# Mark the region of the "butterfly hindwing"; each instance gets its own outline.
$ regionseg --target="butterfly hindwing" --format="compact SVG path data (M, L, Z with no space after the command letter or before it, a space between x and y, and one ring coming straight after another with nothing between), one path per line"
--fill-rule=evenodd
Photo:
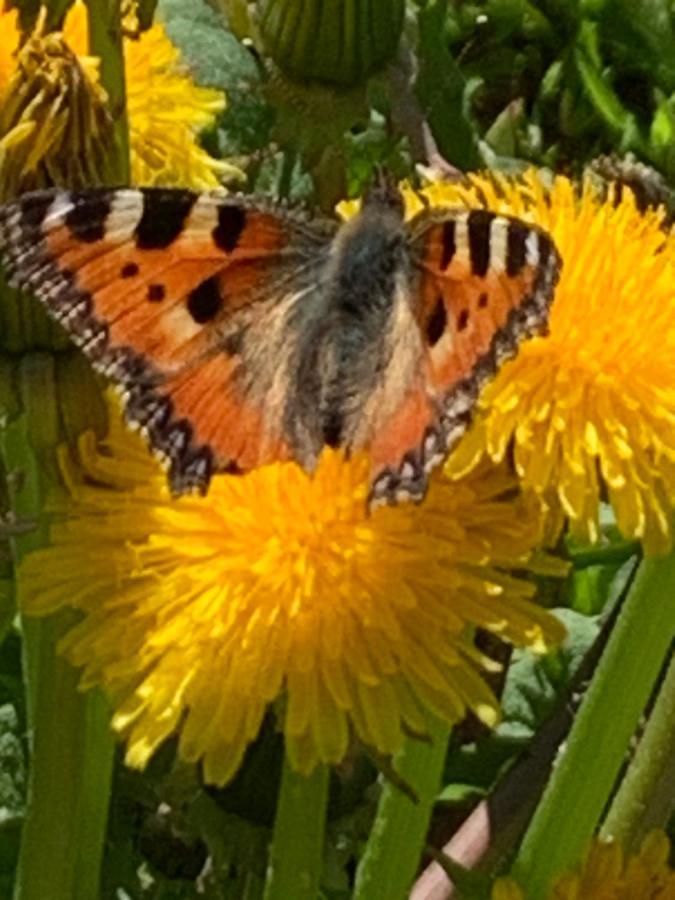
M0 215L0 241L8 274L17 285L37 295L99 369L121 387L129 420L145 430L153 448L169 462L173 490L204 489L213 469L245 469L286 455L280 410L265 402L266 393L259 386L275 382L278 359L260 351L260 343L278 344L280 352L290 352L286 333L282 334L278 309L290 306L305 292L332 227L315 230L295 216L258 203L229 199L222 194L159 189L95 189L74 194L61 190L36 192L2 208Z

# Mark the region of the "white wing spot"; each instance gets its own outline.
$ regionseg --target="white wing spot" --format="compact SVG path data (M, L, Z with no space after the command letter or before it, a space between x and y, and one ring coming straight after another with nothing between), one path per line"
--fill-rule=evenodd
M496 217L491 221L490 232L490 266L495 274L501 274L506 270L508 232L509 224L507 220L501 217Z
M134 232L143 214L144 204L142 191L127 189L123 189L115 192L105 224L105 239L115 242L128 240Z
M529 266L535 267L538 265L540 256L539 251L539 234L535 231L530 231L526 239L525 245L526 251L526 261Z
M470 257L468 227L468 221L469 213L462 213L457 216L455 227L455 255L453 260L465 265L470 265Z
M50 229L62 226L68 213L72 210L73 206L70 193L66 191L58 191L55 196L44 217L42 225L43 229Z
M218 222L218 200L222 200L222 197L215 197L211 194L207 194L199 197L193 206L186 220L183 234L187 235L192 231L202 234L207 234L217 226Z

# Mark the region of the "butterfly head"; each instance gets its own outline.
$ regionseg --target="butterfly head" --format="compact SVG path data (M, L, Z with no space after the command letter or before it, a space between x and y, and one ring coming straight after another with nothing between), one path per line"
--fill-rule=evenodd
M375 170L372 180L363 197L363 209L368 210L372 209L379 212L388 211L403 219L404 209L404 201L396 180L392 173L384 167L378 166Z

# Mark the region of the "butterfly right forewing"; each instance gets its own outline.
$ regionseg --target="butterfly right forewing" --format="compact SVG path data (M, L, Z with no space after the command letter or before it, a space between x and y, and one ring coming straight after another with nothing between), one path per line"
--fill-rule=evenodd
M424 346L419 365L419 387L404 398L403 405L382 430L372 448L376 467L372 499L375 504L413 497L419 500L425 493L428 472L445 457L470 425L481 389L494 377L502 364L517 353L521 342L544 331L562 262L550 236L543 230L518 219L483 210L454 209L424 212L409 224L412 258L418 272L412 283L410 303Z

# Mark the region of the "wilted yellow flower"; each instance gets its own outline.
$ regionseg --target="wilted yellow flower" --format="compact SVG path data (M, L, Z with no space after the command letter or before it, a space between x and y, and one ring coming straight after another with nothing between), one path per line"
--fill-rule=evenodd
M511 567L538 567L532 552L540 537L538 517L513 491L513 478L495 466L455 483L437 475L425 503L366 514L368 462L326 451L313 478L292 463L265 466L243 477L216 475L206 497L170 498L164 473L138 438L116 422L105 448L97 450L90 436L82 441L80 466L66 465L70 496L54 504L50 546L27 557L20 571L23 611L43 615L70 604L86 615L64 644L70 660L84 668L84 684L104 684L116 702L114 726L128 738L128 762L142 766L165 737L179 730L179 750L184 759L203 762L206 781L223 784L234 774L270 703L277 700L290 760L301 771L343 759L352 733L384 754L399 748L405 731L420 734L427 730L426 710L454 723L470 708L489 723L495 721L497 705L480 674L490 664L471 644L471 626L482 626L515 643L541 647L563 635L557 620L531 603L533 583L509 574ZM542 560L540 566L560 573L553 561Z
M566 874L557 879L548 896L548 900L672 900L675 896L675 872L669 865L669 840L660 830L648 834L638 854L625 857L619 844L596 841L588 852L584 861L577 872ZM493 889L492 900L524 900L524 894L512 879L500 879Z
M75 187L101 182L112 133L112 123L106 104L106 96L98 82L98 60L84 55L77 57L60 34L45 32L45 15L41 14L33 32L16 54L7 80L0 85L0 198L5 199L21 192L59 181ZM0 53L0 60L16 45L17 37L15 16L0 13L0 44L4 45L5 53Z
M200 190L216 187L223 177L235 177L239 171L230 164L212 157L198 145L198 133L213 124L215 117L226 105L222 91L197 86L181 61L178 49L171 43L162 25L157 22L137 39L124 39L127 109L129 125L132 182L143 185L180 185ZM51 149L58 153L63 175L55 180L72 186L82 183L96 183L101 180L88 171L79 179L71 177L72 156L79 148L59 140L63 131L70 129L82 145L81 153L87 158L89 143L101 135L90 133L91 115L74 115L78 106L72 99L73 84L84 94L91 95L103 106L106 100L98 79L99 60L89 56L87 17L85 4L77 0L67 14L62 33L43 35L42 21L31 39L37 43L31 56L32 68L29 72L18 70L12 56L18 43L15 13L0 13L0 76L7 70L12 79L11 89L0 94L0 110L18 103L17 91L25 90L27 79L38 79L40 90L45 91L44 82L50 86L49 105L42 111L28 102L22 109L23 132L13 131L10 140L4 127L0 134L18 154L20 146L23 179L14 190L26 190L50 179L39 174L30 179L31 172L42 165L41 145L35 141L35 130L40 129L51 138ZM54 74L54 48L58 45L65 62ZM30 160L23 159L30 152Z
M566 177L554 177L548 187L533 170L516 180L498 175L471 176L467 185L438 184L426 189L432 204L484 206L536 223L551 232L564 263L552 308L549 335L529 341L483 393L480 404L485 414L451 458L454 472L466 471L485 454L496 461L503 459L510 445L523 488L534 490L569 517L573 534L590 541L598 537L598 506L605 489L623 534L640 539L649 553L669 548L675 487L675 241L663 234L663 211L638 212L633 194L626 190L617 202L602 196L590 182L577 189Z

